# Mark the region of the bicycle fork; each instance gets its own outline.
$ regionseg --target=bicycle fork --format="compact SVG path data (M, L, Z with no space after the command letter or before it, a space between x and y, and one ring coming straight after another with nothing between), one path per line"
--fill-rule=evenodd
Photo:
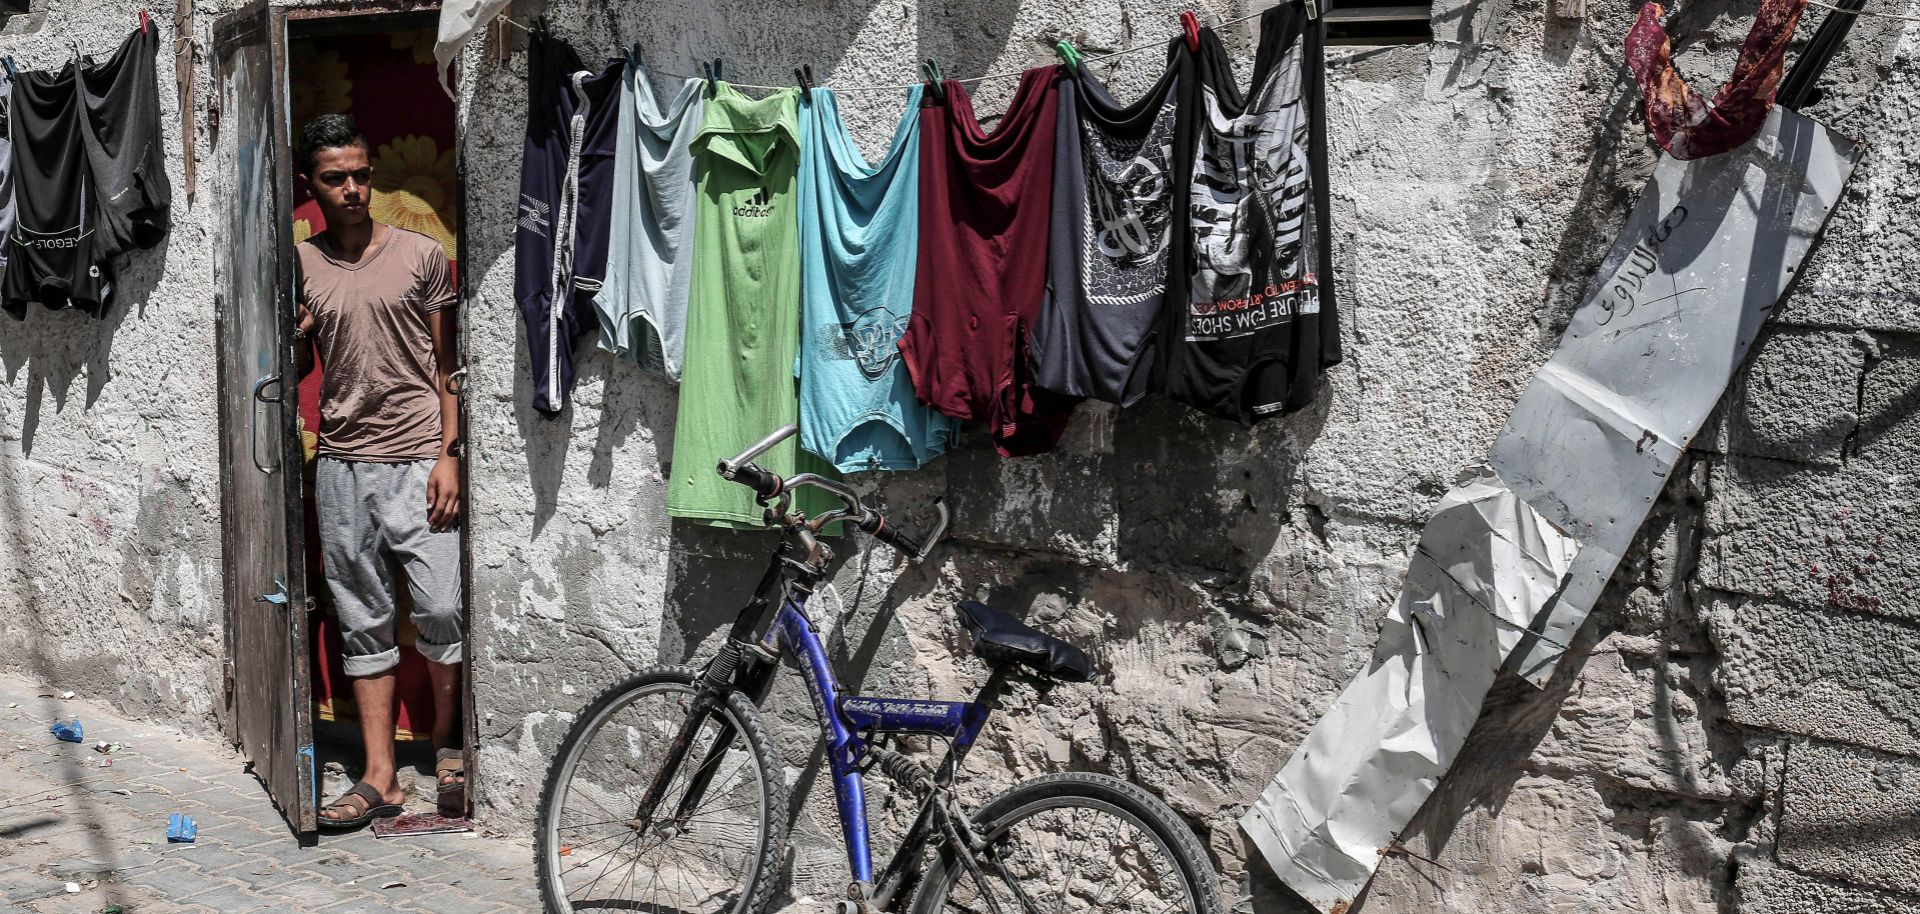
M696 682L696 694L688 714L669 745L666 757L638 804L634 822L642 833L649 827L674 778L686 760L695 738L711 714L719 727L713 744L708 748L675 809L674 822L683 821L702 800L720 759L724 756L735 735L733 725L724 715L716 713L733 690L744 688L757 706L770 686L772 665L760 649L748 646L747 639L769 606L769 594L785 594L782 578L790 561L784 558L771 563L755 589L753 598L735 620L727 638ZM740 677L743 661L747 664L747 675Z
M737 732L731 720L718 712L730 693L742 690L757 706L771 685L773 661L761 656L760 651L731 639L724 644L700 679L692 707L669 745L665 759L639 803L635 818L642 831L649 827L673 780L693 748L694 740L710 716L718 727L713 741L702 756L674 810L672 821L681 822L698 807Z

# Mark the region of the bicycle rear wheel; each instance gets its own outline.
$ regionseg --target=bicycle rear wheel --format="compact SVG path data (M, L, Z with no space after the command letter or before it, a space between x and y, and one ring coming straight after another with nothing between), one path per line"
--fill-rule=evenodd
M989 894L1003 914L1093 914L1222 914L1216 875L1194 834L1165 804L1135 785L1100 774L1069 773L1045 776L1017 785L982 807L973 820L987 847L974 856L984 882L975 878L951 846L932 854L912 909L915 914L989 914Z
M697 672L682 666L647 669L599 694L576 718L548 770L537 821L535 849L542 896L548 912L640 911L649 914L759 914L773 891L785 840L786 797L769 738L750 699L736 692L703 722L684 761L671 773L663 800L646 822L636 818L641 799L664 763L668 747L693 708ZM697 775L704 775L705 789L684 813L680 807Z

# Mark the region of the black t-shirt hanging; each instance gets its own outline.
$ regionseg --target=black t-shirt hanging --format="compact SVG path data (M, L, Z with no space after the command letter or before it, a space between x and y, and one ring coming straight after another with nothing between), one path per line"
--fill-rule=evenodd
M78 88L77 64L70 63L56 72L22 72L13 85L9 108L10 132L13 144L16 223L6 242L10 254L3 284L4 311L22 320L29 302L38 301L55 310L71 306L99 317L108 309L113 285L103 237L96 231L93 188L82 136L83 109Z
M171 190L165 168L156 67L159 28L135 29L109 58L82 67L80 85L85 116L81 129L96 198L96 215L103 257L131 250L152 248L168 233Z
M1244 98L1234 80L1227 52L1212 29L1202 29L1199 52L1179 55L1181 102L1176 125L1175 196L1186 203L1176 211L1175 248L1161 333L1158 390L1198 410L1249 424L1304 407L1314 400L1323 370L1341 358L1330 258L1324 100L1323 22L1307 19L1300 0L1293 0L1263 13L1251 92Z
M1147 391L1149 343L1164 307L1172 223L1173 184L1170 173L1178 98L1175 54L1184 54L1184 39L1176 39L1169 47L1168 69L1141 98L1129 105L1119 104L1093 74L1080 67L1062 85L1057 122L1047 296L1030 335L1036 383L1052 391L1122 404L1132 403Z

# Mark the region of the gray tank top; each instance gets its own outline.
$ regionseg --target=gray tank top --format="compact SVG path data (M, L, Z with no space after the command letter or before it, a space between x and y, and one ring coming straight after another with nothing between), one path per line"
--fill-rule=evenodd
M602 348L625 355L676 382L680 379L692 265L694 165L689 145L702 124L701 80L687 78L674 98L663 108L656 99L648 70L631 55L622 80L614 169L607 274L594 301L599 312Z

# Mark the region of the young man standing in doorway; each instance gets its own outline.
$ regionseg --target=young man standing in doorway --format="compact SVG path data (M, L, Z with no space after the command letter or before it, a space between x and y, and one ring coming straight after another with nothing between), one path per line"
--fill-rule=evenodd
M366 757L362 779L318 814L321 829L347 829L399 814L407 793L399 782L394 750L396 565L405 569L419 651L429 660L435 715L432 732L441 793L464 790L464 770L457 732L463 640L459 518L461 474L459 408L447 381L456 367L456 300L449 261L439 244L426 236L377 222L370 215L372 169L367 141L349 117L337 114L320 116L302 127L299 140L301 176L323 213L326 229L298 246L299 336L313 340L322 363L315 499L326 581L338 615ZM301 345L302 376L311 368L311 350Z

